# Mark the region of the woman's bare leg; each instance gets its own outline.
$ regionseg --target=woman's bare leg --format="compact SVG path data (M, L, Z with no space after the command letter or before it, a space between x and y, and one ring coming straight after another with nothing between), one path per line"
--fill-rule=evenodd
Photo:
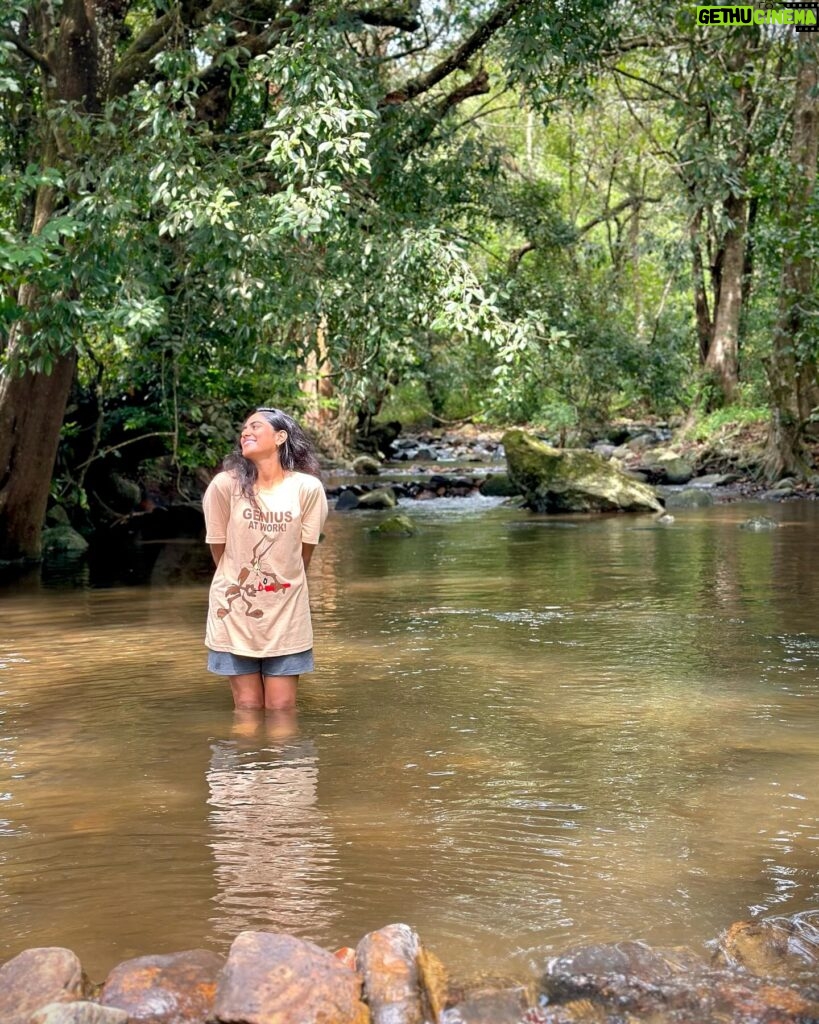
M299 676L263 676L264 706L267 710L278 711L288 710L295 707L297 687Z
M234 703L235 710L242 710L261 709L265 707L265 689L260 672L242 675L230 676L230 682Z
M270 710L258 714L264 714L264 729L267 740L280 741L295 735L298 731L296 706L284 709Z

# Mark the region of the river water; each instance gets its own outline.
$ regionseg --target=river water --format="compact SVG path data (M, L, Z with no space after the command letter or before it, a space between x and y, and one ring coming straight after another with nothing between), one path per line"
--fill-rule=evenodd
M40 571L0 587L0 960L33 945L72 947L94 980L128 957L204 946L222 952L241 929L285 930L334 950L389 922L408 922L457 975L481 971L527 975L552 954L579 943L627 938L697 947L739 918L816 910L819 896L819 504L731 504L677 513L674 524L658 527L650 517L544 518L482 499L442 500L406 506L421 530L414 538L373 540L365 531L381 513L332 513L310 569L318 670L301 681L297 720L235 720L225 684L205 671L202 640L209 568L203 546L191 541L115 553L78 572ZM761 513L778 518L779 528L762 534L740 529L740 522Z

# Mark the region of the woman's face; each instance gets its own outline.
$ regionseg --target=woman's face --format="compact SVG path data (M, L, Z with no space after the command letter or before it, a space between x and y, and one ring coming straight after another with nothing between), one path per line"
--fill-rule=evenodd
M254 413L248 419L243 426L240 435L240 445L243 455L250 460L256 460L273 456L278 456L278 447L287 439L287 431L275 429L262 414Z

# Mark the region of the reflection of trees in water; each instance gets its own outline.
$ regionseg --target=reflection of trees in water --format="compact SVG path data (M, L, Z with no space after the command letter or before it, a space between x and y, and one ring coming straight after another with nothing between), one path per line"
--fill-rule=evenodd
M338 913L334 900L336 887L332 882L336 856L330 828L316 806L318 771L316 748L311 740L295 737L260 748L243 739L214 742L208 772L210 845L214 853L218 912L212 920L215 932L233 938L239 931L264 928L283 931L320 941Z

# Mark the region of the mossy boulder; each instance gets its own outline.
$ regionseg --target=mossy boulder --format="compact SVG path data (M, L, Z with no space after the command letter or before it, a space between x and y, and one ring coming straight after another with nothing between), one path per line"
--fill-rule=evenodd
M415 526L408 516L401 514L397 514L386 519L376 526L368 530L369 534L381 536L411 536L416 535L417 531Z
M666 482L673 485L680 485L688 483L693 478L695 466L693 458L679 453L672 449L657 449L652 452L648 453L645 459L645 464L654 470L662 473Z
M76 556L84 554L88 549L89 545L86 539L69 525L65 524L47 528L42 532L42 549L44 554L58 554Z
M394 491L390 488L378 488L360 496L357 508L362 509L385 509L394 508L397 504L397 499Z
M632 479L620 470L591 451L557 449L520 429L507 431L503 438L510 482L525 498L528 506L538 512L573 512L618 511L653 512L662 511L663 506L652 487Z
M698 508L709 507L715 504L713 496L707 491L700 488L690 487L676 492L672 492L667 495L665 499L667 508Z
M510 481L508 475L503 473L496 473L487 476L480 486L480 492L483 496L490 497L512 497L519 493L514 487Z
M352 466L353 471L358 475L371 476L377 476L380 472L380 464L376 459L368 455L361 455L354 459Z

